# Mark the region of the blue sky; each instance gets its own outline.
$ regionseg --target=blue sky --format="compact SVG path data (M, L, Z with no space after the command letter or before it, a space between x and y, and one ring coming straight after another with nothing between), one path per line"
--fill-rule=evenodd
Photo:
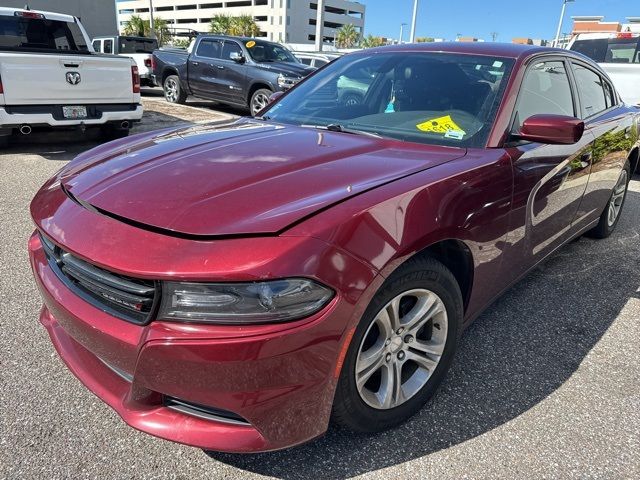
M420 5L417 24L417 36L441 37L451 40L458 34L491 40L491 32L498 32L497 41L510 42L513 37L552 39L555 35L563 0L420 0ZM410 24L414 0L358 0L367 6L366 15L365 33L393 38L399 37L400 23ZM623 21L628 16L640 16L640 0L577 0L567 5L562 32L569 32L572 24L571 15L604 15L606 21ZM405 40L408 40L410 25L405 30Z

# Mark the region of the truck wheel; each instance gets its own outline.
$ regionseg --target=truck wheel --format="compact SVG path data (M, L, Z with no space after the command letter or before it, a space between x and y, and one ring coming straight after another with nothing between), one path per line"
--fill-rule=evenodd
M186 100L187 96L186 91L185 93L181 87L179 77L176 75L169 75L165 80L163 86L164 91L165 99L170 103L184 104Z
M253 94L250 101L250 110L251 116L254 116L268 105L269 99L273 92L268 89L257 89Z

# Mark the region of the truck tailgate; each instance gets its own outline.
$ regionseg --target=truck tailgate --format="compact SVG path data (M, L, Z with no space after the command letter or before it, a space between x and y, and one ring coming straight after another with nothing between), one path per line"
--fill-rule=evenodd
M94 54L80 55L48 54L18 52L14 53L3 52L0 64L0 75L4 90L5 105L82 104L135 103L132 85L131 59L127 58Z
M617 90L624 102L630 105L636 105L640 104L640 63L599 63L603 70L608 74Z

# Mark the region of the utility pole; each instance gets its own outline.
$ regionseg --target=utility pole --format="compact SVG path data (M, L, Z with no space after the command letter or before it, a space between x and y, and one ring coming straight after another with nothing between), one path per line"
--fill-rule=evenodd
M498 32L492 32L490 33L492 40L492 42L496 42L496 40L498 36Z
M404 26L408 25L405 23L401 23L400 30L400 32L398 44L402 44L403 38L403 36Z
M414 0L414 4L412 20L411 29L410 39L410 43L414 43L415 41L416 29L417 17L419 0Z
M563 4L562 6L561 13L559 21L555 38L553 46L556 47L558 46L560 35L562 25L565 12L566 5L567 3L575 1L576 0L563 0Z
M157 38L156 35L154 21L154 16L153 0L149 0L150 8L149 7L150 17L150 37L153 38Z
M324 16L324 0L318 0L317 3L316 29L315 40L315 50L319 52L322 51L323 44Z

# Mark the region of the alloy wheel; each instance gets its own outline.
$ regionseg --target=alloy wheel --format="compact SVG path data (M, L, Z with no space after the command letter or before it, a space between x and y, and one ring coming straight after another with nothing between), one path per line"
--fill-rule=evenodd
M268 105L269 97L263 93L259 93L253 96L251 107L251 115L255 115L264 108Z
M445 305L438 295L427 289L413 289L397 295L379 311L366 332L360 345L356 359L355 376L357 390L362 400L371 407L384 410L396 407L406 402L423 388L432 376L443 355L447 338L448 320Z
M627 171L623 169L616 185L613 190L611 198L609 203L607 221L609 227L613 226L617 219L621 210L624 200L626 192L628 176L627 175Z
M165 96L168 101L172 103L176 102L178 98L178 86L175 80L170 78L165 83Z

